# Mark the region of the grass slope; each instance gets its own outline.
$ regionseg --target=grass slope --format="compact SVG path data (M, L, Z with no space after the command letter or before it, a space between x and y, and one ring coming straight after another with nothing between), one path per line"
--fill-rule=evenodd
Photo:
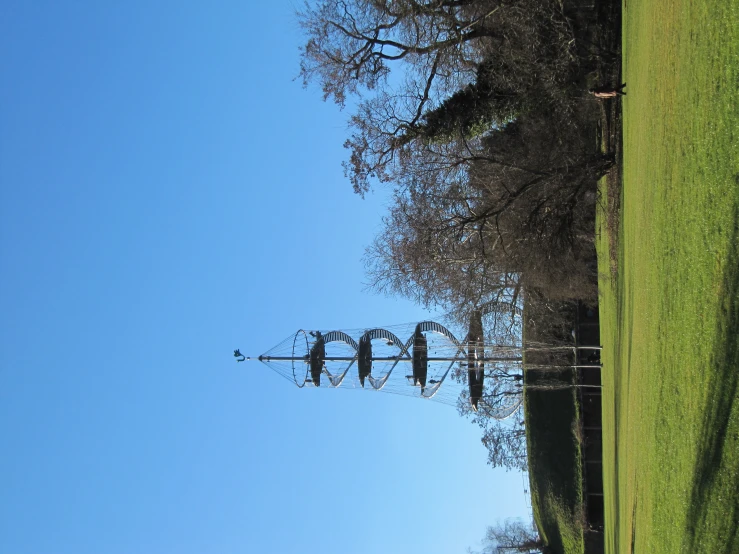
M601 263L601 333L604 343L604 466L607 552L686 552L739 553L739 406L738 398L739 362L739 0L641 0L624 6L624 80L629 84L623 106L624 140L624 175L620 235L618 239L618 277L608 273L608 238L601 232L598 246Z
M525 394L525 413L527 433L527 448L529 455L529 471L533 514L542 538L554 553L566 553L571 554L584 552L584 542L581 511L583 499L582 490L582 476L580 458L580 444L573 429L580 417L575 388L559 390L527 390ZM572 371L560 377L566 382L573 382ZM527 375L527 384L535 384L537 378Z
M532 508L535 521L542 539L549 547L550 552L560 554L579 554L585 551L582 521L583 491L582 487L581 446L579 435L580 408L575 388L556 388L556 385L569 386L575 383L575 372L568 369L556 373L534 369L524 369L524 411ZM560 340L564 332L568 334L574 323L574 311L563 306L553 319L545 321L539 317L532 316L532 301L528 297L524 307L524 321L537 321L537 324L524 325L524 342L548 342ZM526 364L559 365L560 361L554 361L547 354L539 352L527 352Z

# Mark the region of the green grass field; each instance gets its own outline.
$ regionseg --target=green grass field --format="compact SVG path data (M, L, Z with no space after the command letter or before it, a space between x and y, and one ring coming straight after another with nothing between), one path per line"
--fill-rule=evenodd
M623 34L624 72L628 95L623 101L623 189L617 277L608 272L608 238L604 229L599 238L601 334L604 345L604 464L607 552L691 553L702 552L733 554L739 552L739 346L739 0L645 0L624 4Z

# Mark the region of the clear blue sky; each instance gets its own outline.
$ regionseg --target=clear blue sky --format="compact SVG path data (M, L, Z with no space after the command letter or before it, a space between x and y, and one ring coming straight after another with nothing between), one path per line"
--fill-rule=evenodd
M0 14L0 303L0 551L10 553L242 553L459 553L478 545L486 526L502 516L526 515L520 475L490 470L476 428L445 405L389 395L297 389L259 364L235 364L232 349L259 355L299 328L357 327L422 319L427 315L409 303L363 293L361 255L381 221L385 199L380 191L361 201L341 174L346 116L296 81L300 35L290 2L35 2L5 0Z

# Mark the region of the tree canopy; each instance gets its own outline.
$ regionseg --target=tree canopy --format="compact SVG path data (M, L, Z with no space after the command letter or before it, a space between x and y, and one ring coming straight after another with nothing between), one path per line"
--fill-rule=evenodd
M548 548L545 544L535 528L530 524L526 523L519 519L507 519L489 527L486 533L483 550L477 554L512 554L516 553L529 554L539 553L544 554L548 553Z
M521 0L512 4L496 0L318 0L299 11L299 19L307 39L302 51L300 73L305 85L316 81L325 96L343 107L350 96L357 98L356 111L348 118L352 136L345 143L351 154L344 168L356 192L363 195L374 182L395 183L408 158L416 156L429 142L453 143L460 138L471 138L493 127L502 125L534 103L551 104L561 97L578 65L573 48L572 31L559 3L552 0Z
M593 123L599 108L579 84L589 64L581 60L574 26L559 0L317 0L305 4L298 17L307 39L302 50L300 74L305 85L317 83L326 98L344 107L352 97L345 171L357 194L363 195L379 182L392 188L392 200L381 229L364 255L371 289L410 297L421 304L450 312L461 322L481 305L493 302L517 310L522 292L541 291L554 300L592 297L595 291L594 220L597 180L610 169L614 159L599 152Z

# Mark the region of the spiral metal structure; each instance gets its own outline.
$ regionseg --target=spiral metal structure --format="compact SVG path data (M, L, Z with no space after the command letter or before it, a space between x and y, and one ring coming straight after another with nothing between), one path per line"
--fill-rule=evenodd
M434 321L350 330L299 330L258 358L277 373L299 387L350 388L418 397L456 406L463 412L482 409L484 416L504 420L515 414L523 403L523 368L526 355L526 369L549 370L599 368L599 346L580 345L573 330L573 341L561 338L549 343L523 341L521 310L506 303L487 302L471 314L464 339L458 339L450 329ZM234 355L238 361L251 360L236 349ZM504 326L500 327L503 311L511 315ZM583 361L578 355L578 351L587 351L591 355Z
M443 324L432 321L360 330L300 330L257 359L300 387L354 388L407 395L457 405L461 397L474 411L486 399L486 381L495 380L494 387L498 390L502 384L509 389L505 395L496 395L495 406L486 406L486 413L503 420L516 412L522 402L522 393L517 384L520 379L522 355L519 345L495 346L485 344L481 314L477 311L471 318L467 335L461 341Z

